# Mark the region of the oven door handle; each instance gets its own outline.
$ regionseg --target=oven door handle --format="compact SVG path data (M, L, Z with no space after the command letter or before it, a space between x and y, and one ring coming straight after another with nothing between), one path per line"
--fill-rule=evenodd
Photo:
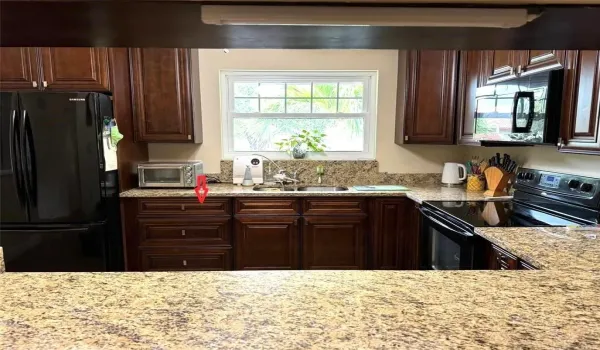
M449 231L458 235L464 236L467 237L471 237L473 236L471 233L458 231L452 228L451 228L434 217L435 214L429 210L421 207L420 206L419 210L425 218L426 218L436 224Z

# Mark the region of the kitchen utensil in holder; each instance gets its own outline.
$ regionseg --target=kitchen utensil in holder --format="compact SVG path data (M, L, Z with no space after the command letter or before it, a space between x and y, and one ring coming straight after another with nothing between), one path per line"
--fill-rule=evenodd
M484 192L484 196L491 197L507 196L506 189L509 181L513 176L513 174L508 172L501 168L496 167L488 167L484 172L486 179L488 190Z

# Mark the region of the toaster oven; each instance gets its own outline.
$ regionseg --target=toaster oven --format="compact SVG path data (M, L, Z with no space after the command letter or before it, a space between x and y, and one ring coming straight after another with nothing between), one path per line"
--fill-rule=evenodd
M138 175L139 187L152 188L170 187L179 188L192 188L196 187L197 176L203 174L203 163L200 161L193 161L189 162L148 162L138 164Z

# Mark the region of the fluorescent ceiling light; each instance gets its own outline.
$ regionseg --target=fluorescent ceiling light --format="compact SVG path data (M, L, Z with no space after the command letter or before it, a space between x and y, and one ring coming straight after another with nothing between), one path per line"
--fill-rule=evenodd
M207 24L222 25L289 25L362 26L391 26L414 27L478 27L513 28L522 26L540 16L528 14L527 9L479 8L425 8L403 7L358 7L304 6L263 6L241 5L203 5L202 10L202 21Z

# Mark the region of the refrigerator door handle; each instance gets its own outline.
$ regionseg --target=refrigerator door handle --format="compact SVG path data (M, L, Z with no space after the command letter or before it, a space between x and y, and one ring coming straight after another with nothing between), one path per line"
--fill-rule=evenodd
M17 191L17 195L19 203L22 207L26 206L26 202L24 197L23 188L23 183L22 172L20 167L19 138L18 132L16 127L18 122L17 117L17 110L13 110L11 116L11 120L9 134L10 138L9 142L10 146L10 154L11 170L13 174L15 185Z
M30 203L35 206L37 202L36 190L35 154L33 147L31 127L28 117L27 111L23 110L21 123L20 124L20 134L21 136L20 141L21 165L23 170L25 190L26 195Z

